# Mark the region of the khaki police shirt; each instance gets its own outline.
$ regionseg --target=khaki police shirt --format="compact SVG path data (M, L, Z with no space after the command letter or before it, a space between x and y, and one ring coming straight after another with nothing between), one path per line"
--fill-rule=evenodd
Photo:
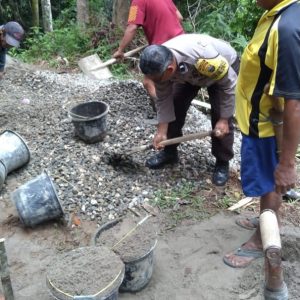
M220 103L220 118L228 118L233 116L235 99L234 93L237 77L237 75L231 66L235 61L237 57L237 53L227 42L202 34L185 34L176 37L162 44L171 50L176 60L178 66L176 71L173 75L170 80L163 82L155 83L157 98L157 104L158 123L168 123L175 120L175 116L172 91L174 83L189 83L195 86L204 87L215 85ZM222 79L216 80L200 74L195 65L200 58L204 58L208 59L217 57L218 55L222 55L226 59L230 66L228 71Z

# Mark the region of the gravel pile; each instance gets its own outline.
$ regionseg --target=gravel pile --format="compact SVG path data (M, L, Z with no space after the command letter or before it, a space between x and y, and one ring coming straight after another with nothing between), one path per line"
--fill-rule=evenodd
M83 218L96 219L100 223L108 219L113 219L120 215L128 208L153 198L157 191L182 185L186 180L200 186L211 176L215 158L210 153L210 138L185 143L180 146L180 164L160 170L150 170L144 166L144 159L155 152L151 150L131 155L130 159L123 160L116 164L111 158L114 153L122 153L127 149L151 142L156 128L144 121L152 112L149 100L141 84L136 81L97 81L89 79L81 74L58 74L48 71L38 71L14 62L8 69L5 79L0 82L1 89L0 100L0 130L10 129L16 131L26 140L31 151L31 161L26 167L14 173L20 183L24 183L41 173L44 168L49 172L57 188L58 194L66 213L80 212ZM103 101L110 105L110 111L107 117L108 134L103 142L88 145L74 137L74 128L67 112L76 105L87 101ZM184 130L184 134L210 129L210 118L193 106L190 110ZM240 140L237 132L235 144L235 157L231 162L231 168L238 171ZM0 195L5 196L9 194L8 185L5 185Z

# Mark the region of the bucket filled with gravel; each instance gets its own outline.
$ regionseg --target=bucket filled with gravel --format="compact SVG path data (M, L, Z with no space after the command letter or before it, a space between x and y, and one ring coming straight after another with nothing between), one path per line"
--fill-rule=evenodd
M46 276L47 285L52 296L59 300L81 299L96 300L118 300L118 291L124 277L124 265L120 258L112 251L105 247L83 247L61 254L52 261L47 269Z
M121 259L125 265L125 277L120 287L120 291L129 292L136 292L141 290L149 283L152 276L154 264L154 252L157 242L157 236L155 228L146 221L140 224L129 218L125 219L118 219L105 224L97 230L93 241L96 246L105 246L113 250Z

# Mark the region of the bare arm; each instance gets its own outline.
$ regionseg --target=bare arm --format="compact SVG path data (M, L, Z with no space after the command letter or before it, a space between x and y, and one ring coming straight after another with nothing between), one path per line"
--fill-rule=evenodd
M162 148L157 145L162 141L166 140L167 139L168 123L159 123L157 126L157 131L154 137L153 141L153 145L155 149L159 149Z
M283 120L283 133L281 151L279 163L275 171L274 176L275 176L276 192L283 194L289 189L294 187L296 182L296 170L295 157L300 138L300 100L289 99L285 101L284 113Z
M179 10L176 8L176 13L177 17L180 22L181 24L183 20L183 17Z
M113 55L114 58L123 58L124 54L124 51L126 48L134 38L136 34L138 27L138 25L134 24L128 24L125 31L124 35L121 41L118 49Z

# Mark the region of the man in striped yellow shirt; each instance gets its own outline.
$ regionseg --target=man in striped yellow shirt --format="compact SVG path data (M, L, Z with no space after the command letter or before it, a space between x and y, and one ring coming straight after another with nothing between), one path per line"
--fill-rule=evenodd
M295 186L296 178L296 170L295 157L300 137L300 26L299 18L300 14L300 2L296 0L257 0L257 4L266 10L259 22L252 39L243 53L236 89L236 115L242 134L241 161L241 178L243 191L246 196L260 197L260 210L270 209L278 213L282 199L282 195ZM259 227L258 227L252 237L238 249L224 256L224 263L236 268L245 267L251 263L255 258L262 257L262 244ZM270 113L275 110L283 112L283 129L281 145L276 144L274 125ZM277 152L278 146L282 149L279 158Z

